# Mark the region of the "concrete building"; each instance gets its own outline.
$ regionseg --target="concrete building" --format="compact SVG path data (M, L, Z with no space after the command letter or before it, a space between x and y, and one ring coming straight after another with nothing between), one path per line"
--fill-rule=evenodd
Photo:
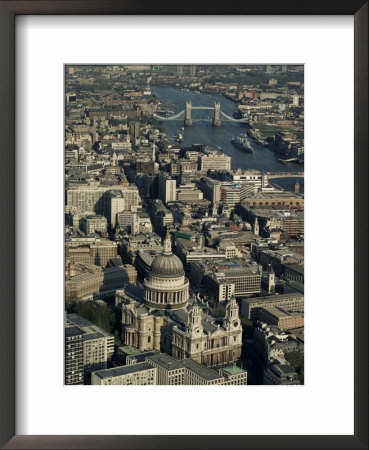
M212 204L216 205L220 202L221 190L221 182L207 177L202 177L204 178L201 178L198 184L201 190L203 191L204 197L212 202Z
M66 201L66 212L81 211L92 211L98 214L103 215L108 218L110 211L110 202L111 196L110 191L121 190L120 186L77 186L73 187L67 188L66 193L67 198Z
M292 367L287 364L279 363L278 362L269 365L264 371L264 385L300 385L301 383L299 379L297 374Z
M129 125L129 133L132 138L135 138L140 136L140 123L138 122L131 122Z
M297 292L293 293L281 294L262 297L253 297L241 300L240 305L240 312L241 316L253 321L260 320L260 310L263 308L276 307L280 307L288 311L295 312L304 312L304 295Z
M100 271L96 272L86 272L72 277L65 282L65 295L67 300L73 299L86 300L98 299L113 295L117 289L122 289L125 285L130 283L135 284L137 280L137 270L132 266L125 264L124 266L114 267L110 267L103 270L99 267Z
M114 229L116 226L117 214L125 210L125 200L123 196L123 192L120 190L112 193L110 201L110 216L109 214L111 228Z
M222 273L216 273L211 275L207 275L202 279L209 292L209 294L213 295L216 301L220 303L226 302L232 298L235 294L235 287L234 283L229 283L224 277Z
M198 161L198 167L200 171L214 170L217 171L230 170L231 166L231 157L224 154L221 154L214 151L205 154L200 155Z
M248 185L253 185L255 189L262 188L268 186L268 175L261 172L257 170L246 170L239 169L232 171L228 171L226 175L226 180L233 182L242 182L250 184Z
M247 372L234 365L219 370L218 372L203 365L190 358L182 360L177 360L166 354L155 352L148 352L138 354L133 356L133 363L129 363L128 365L94 372L92 375L92 384L97 385L207 385L247 385Z
M92 385L157 385L157 369L147 362L143 362L141 363L116 367L108 369L96 371L92 373L91 380Z
M225 250L218 250L202 246L202 245L187 239L177 238L176 242L177 246L177 254L181 260L184 266L185 271L189 271L192 262L204 260L220 260L225 258L226 256Z
M191 202L195 202L203 199L203 194L200 190L196 189L195 185L191 183L192 184L180 185L177 189L177 198L175 198L179 201L186 202L188 201Z
M124 210L131 211L137 211L138 208L140 204L140 198L138 189L136 185L135 184L131 184L127 186L123 186L122 191L124 199Z
M92 243L80 244L77 242L66 242L65 246L66 256L66 262L79 262L97 265L105 268L109 260L113 259L117 257L117 243L112 241L103 239L103 240Z
M81 219L81 226L82 230L87 234L85 235L95 234L95 232L99 232L106 233L107 231L107 221L106 217L97 215L90 215Z
M223 385L247 385L247 372L236 365L234 363L234 365L222 368L219 371L220 375L222 375L224 379Z
M139 234L140 230L138 217L136 212L126 211L124 211L117 214L117 222L116 227L120 229L128 229L129 233L133 235Z
M259 266L255 265L251 265L249 266L245 266L233 268L218 269L218 276L214 275L208 275L204 277L204 282L210 286L210 278L213 282L220 283L225 282L230 285L234 285L234 296L242 296L260 293L261 289L261 274Z
M166 204L166 203L175 201L177 200L176 195L177 194L176 189L176 180L173 179L168 175L164 173L160 173L158 177L158 196L162 202Z
M266 368L270 362L279 359L284 359L286 354L297 352L303 352L304 348L304 342L290 334L288 334L275 325L269 325L264 322L261 322L258 327L254 328L254 336L253 347L255 351L259 356L261 363L262 361Z
M298 206L302 208L304 207L304 198L301 194L297 194L289 192L255 192L257 193L251 194L244 199L242 203L251 206L288 206Z
M304 325L304 317L302 313L293 312L289 312L279 307L272 306L270 307L262 307L259 313L260 320L266 323L271 325L275 325L282 330L288 330L303 327Z
M108 333L77 314L67 314L67 328L70 324L83 332L82 338L83 340L83 358L84 376L85 384L89 382L90 378L91 372L107 368L107 362L111 357L114 352L114 337Z
M238 182L222 182L220 188L220 202L226 205L231 206L235 206L236 204L241 202L250 195L251 195L255 192L255 188L253 184L244 183Z
M83 384L84 378L83 351L83 336L84 332L78 328L74 326L67 326L65 329L65 379L64 381L65 385L79 385Z

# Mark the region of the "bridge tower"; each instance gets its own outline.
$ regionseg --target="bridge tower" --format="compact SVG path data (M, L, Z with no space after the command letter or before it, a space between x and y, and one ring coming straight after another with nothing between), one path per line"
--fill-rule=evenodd
M220 104L219 102L215 102L214 108L214 112L213 125L215 127L219 127L221 126L220 111Z
M191 114L192 106L191 101L186 101L185 117L184 121L184 125L187 126L192 126L192 121Z
M294 186L294 191L295 193L299 193L300 191L300 184L297 178Z

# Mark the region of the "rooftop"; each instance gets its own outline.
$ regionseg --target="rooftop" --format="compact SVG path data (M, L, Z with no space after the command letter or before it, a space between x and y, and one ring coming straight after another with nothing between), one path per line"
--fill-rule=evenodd
M223 370L223 371L230 375L234 375L239 374L244 372L246 371L242 369L236 365L231 365L233 366L229 366L221 369Z
M155 368L147 362L142 362L144 363L139 363L130 365L115 367L110 369L106 369L94 372L92 373L102 379L103 379L126 375L137 372L144 371Z
M140 351L134 347L130 345L126 345L128 346L122 346L118 348L119 350L127 355L135 355L140 353Z
M190 358L182 360L183 367L184 367L190 370L200 376L204 379L208 381L218 379L223 377L213 370L204 366L201 364Z
M147 360L149 362L153 362L163 368L167 370L174 370L182 368L183 366L182 362L177 360L167 354L159 353L148 357Z
M70 326L65 328L65 337L71 337L75 336L82 335L85 333L77 327L73 326Z

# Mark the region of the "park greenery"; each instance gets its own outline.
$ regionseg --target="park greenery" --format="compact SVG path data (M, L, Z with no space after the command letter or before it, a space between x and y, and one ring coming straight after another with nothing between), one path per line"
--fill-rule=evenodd
M73 299L66 302L66 310L67 314L75 313L86 319L109 333L113 334L117 342L119 340L121 325L120 317L118 311L112 310L108 304L103 304L92 301L82 301L77 299Z

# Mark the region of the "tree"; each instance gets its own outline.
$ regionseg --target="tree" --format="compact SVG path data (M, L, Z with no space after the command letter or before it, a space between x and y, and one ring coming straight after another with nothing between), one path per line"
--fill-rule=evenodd
M285 358L286 360L296 372L298 374L300 381L301 379L302 385L304 382L304 352L296 351L294 352L285 354Z
M219 318L225 317L225 313L224 310L220 309L217 309L215 312L215 316Z

